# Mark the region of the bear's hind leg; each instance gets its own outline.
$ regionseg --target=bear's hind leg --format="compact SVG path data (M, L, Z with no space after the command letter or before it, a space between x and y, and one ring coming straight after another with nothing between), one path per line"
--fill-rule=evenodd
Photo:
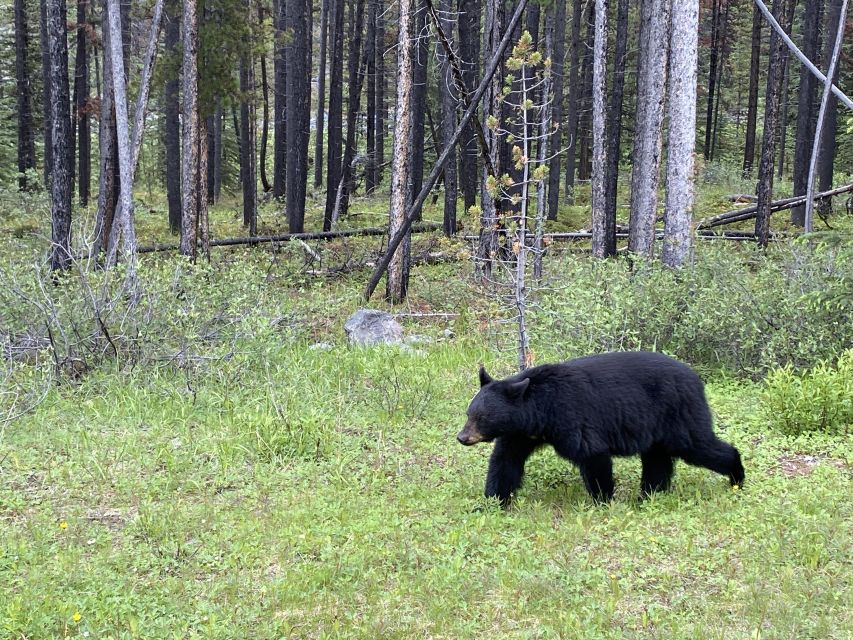
M708 444L690 451L681 456L688 464L705 467L711 470L728 477L731 485L740 485L744 483L745 473L738 450L733 446L721 440L716 440Z
M581 474L588 492L596 501L603 502L611 500L614 493L614 483L612 473L612 460L610 456L606 455L600 455L585 460L579 465Z
M673 471L673 457L665 450L658 447L654 447L641 454L642 466L641 491L641 498L648 497L652 492L665 491L669 488Z
M494 448L490 460L485 490L485 497L497 497L503 507L507 506L513 493L521 486L526 460L541 443L525 437L512 437L504 436L496 439Z

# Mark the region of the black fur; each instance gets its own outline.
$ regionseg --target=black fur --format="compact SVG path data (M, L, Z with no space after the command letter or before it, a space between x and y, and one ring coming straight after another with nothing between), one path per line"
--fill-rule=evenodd
M613 497L612 456L640 455L642 460L641 496L669 488L675 457L727 476L733 486L744 482L744 472L738 450L715 436L702 381L690 367L662 354L649 352L614 352L531 368L504 380L493 380L482 368L480 372L481 389L469 405L467 424L457 438L464 444L495 440L495 446L490 460L485 494L507 504L514 492L521 486L525 463L530 454L540 446L551 445L559 455L578 465L588 492L597 500L609 500Z

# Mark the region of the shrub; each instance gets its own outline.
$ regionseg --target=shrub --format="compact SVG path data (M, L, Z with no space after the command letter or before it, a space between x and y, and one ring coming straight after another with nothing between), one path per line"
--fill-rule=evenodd
M836 435L845 435L853 432L853 350L847 350L834 364L823 362L808 370L797 372L789 365L772 371L766 378L763 396L765 413L770 423L786 434L795 435L805 432L818 431Z

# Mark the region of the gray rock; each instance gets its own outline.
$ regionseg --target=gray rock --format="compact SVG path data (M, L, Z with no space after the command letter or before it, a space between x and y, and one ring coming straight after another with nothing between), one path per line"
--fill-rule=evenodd
M389 313L368 309L358 309L346 322L344 327L349 343L355 345L368 346L382 344L398 344L402 342L403 334L402 326Z

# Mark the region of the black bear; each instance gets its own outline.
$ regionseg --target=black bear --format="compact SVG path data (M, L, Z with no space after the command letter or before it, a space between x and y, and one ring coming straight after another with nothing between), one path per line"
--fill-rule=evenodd
M669 488L675 457L727 476L733 486L744 482L744 471L738 450L715 436L702 381L690 367L663 354L650 352L613 352L533 367L504 380L494 380L480 367L480 389L469 405L465 427L456 438L465 445L494 441L484 495L498 498L505 507L521 484L526 460L540 446L551 445L559 455L578 465L588 492L599 502L613 497L612 457L640 454L642 462L641 497Z

